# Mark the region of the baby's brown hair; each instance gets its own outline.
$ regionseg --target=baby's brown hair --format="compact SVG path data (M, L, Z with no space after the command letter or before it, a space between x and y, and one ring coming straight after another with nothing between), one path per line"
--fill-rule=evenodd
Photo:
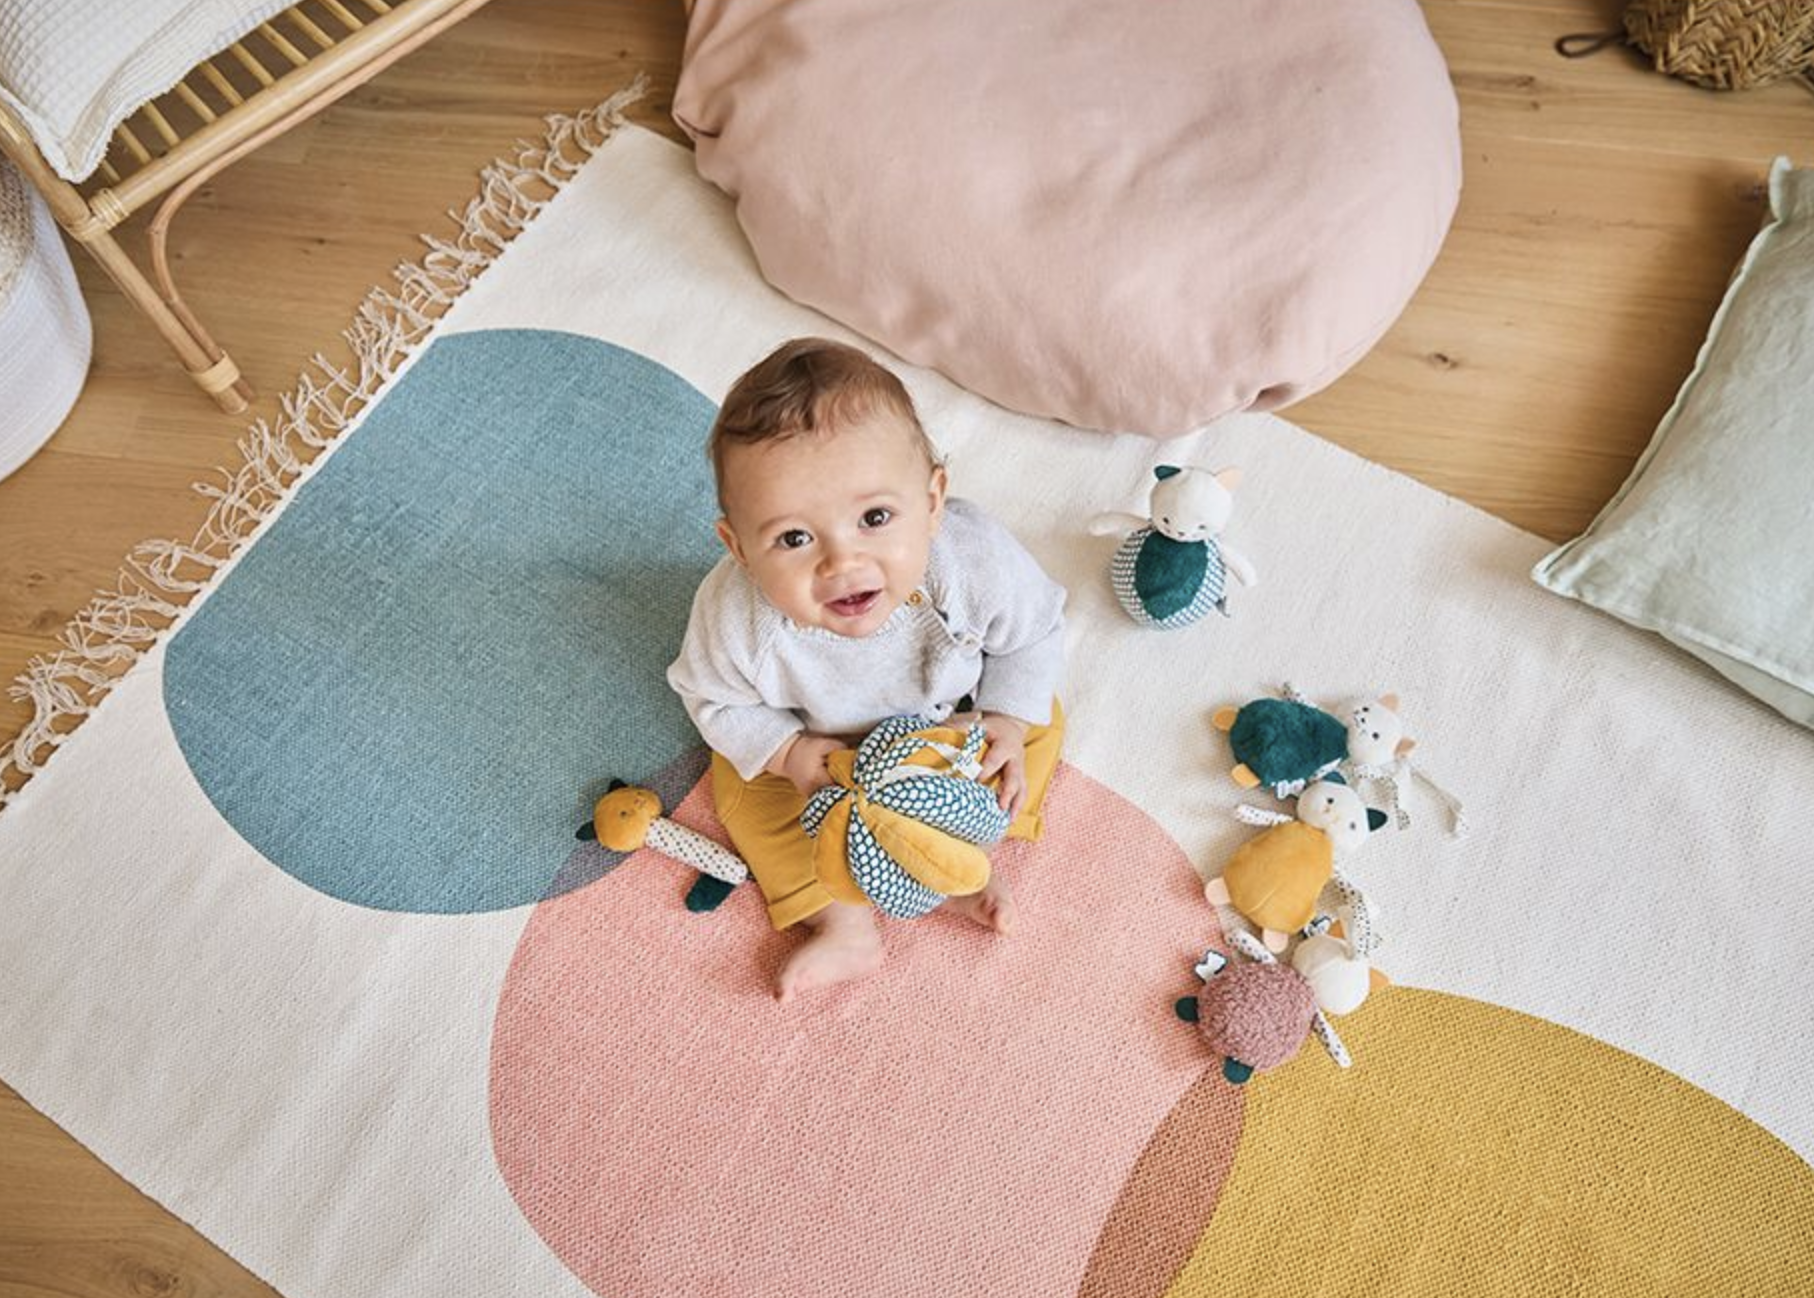
M783 344L740 377L727 394L711 430L707 445L722 505L724 452L729 445L747 446L827 430L882 410L899 415L916 431L930 467L938 463L937 456L918 419L912 400L899 377L858 349L825 338L802 337Z

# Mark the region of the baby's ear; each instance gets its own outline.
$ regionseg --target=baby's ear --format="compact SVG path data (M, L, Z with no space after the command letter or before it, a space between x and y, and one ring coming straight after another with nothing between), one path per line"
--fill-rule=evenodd
M715 529L719 538L735 561L741 566L748 568L748 562L737 536L726 518L720 517L715 524Z
M948 473L943 464L934 466L929 484L931 521L935 533L941 522L948 489Z

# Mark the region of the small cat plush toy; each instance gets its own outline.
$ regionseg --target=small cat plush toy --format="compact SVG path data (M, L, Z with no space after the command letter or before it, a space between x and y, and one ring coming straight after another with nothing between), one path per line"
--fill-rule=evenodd
M1200 620L1212 608L1227 616L1227 579L1231 576L1245 587L1257 586L1257 572L1248 560L1219 538L1233 509L1232 491L1242 479L1240 468L1215 471L1162 464L1153 470L1157 481L1151 491L1148 518L1118 511L1099 515L1089 524L1092 535L1107 535L1132 529L1117 550L1111 564L1111 580L1117 596L1129 616L1143 625L1167 629L1185 626Z
M1337 769L1382 770L1408 756L1416 742L1405 735L1396 694L1368 697L1348 708L1345 716L1319 708L1288 685L1282 698L1261 697L1241 706L1220 707L1212 716L1214 728L1228 733L1236 764L1230 775L1243 789L1267 785L1278 797L1295 797L1305 784Z
M1401 800L1412 782L1423 786L1449 810L1452 837L1465 837L1469 828L1462 802L1410 762L1416 741L1406 735L1396 694L1369 697L1349 706L1342 715L1322 710L1287 684L1282 698L1258 698L1244 705L1217 709L1211 724L1227 733L1237 763L1230 775L1243 789L1266 785L1279 797L1294 797L1306 783L1338 770L1352 784L1371 782L1382 786L1400 828L1409 828L1410 817Z
M1366 806L1358 795L1334 775L1306 786L1298 799L1297 816L1251 809L1240 818L1269 827L1235 851L1220 875L1205 883L1205 898L1215 906L1229 906L1260 930L1265 948L1278 953L1315 916L1318 900L1341 862L1367 843L1372 833L1387 824L1386 813Z

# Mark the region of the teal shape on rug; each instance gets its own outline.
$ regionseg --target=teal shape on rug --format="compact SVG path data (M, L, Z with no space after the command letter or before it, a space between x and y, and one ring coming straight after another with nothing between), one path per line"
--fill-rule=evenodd
M437 338L295 496L170 641L164 665L164 700L179 745L201 787L233 829L275 865L311 887L353 904L391 911L468 914L531 903L604 872L573 867L574 833L611 777L671 786L700 741L665 679L699 581L718 556L715 492L703 449L715 404L656 361L592 338L547 330L487 330Z

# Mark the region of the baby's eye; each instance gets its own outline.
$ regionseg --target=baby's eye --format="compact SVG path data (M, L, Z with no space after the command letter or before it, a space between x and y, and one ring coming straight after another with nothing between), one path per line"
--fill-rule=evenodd
M874 529L886 526L893 519L893 513L890 509L883 507L877 507L866 510L862 516L862 525L867 528Z
M790 529L780 534L776 539L776 544L785 549L797 549L811 543L811 534L803 529Z

